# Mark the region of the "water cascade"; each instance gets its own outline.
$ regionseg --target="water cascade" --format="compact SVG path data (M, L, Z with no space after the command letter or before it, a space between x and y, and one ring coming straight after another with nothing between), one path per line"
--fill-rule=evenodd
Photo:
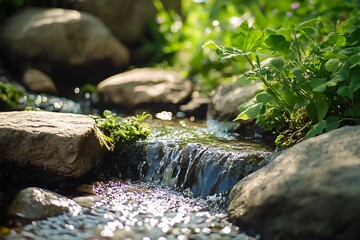
M117 177L123 177L158 183L180 191L188 189L196 196L208 196L216 194L223 194L227 195L233 186L241 179L259 168L263 159L271 153L271 149L253 141L243 141L237 140L237 136L226 133L215 132L201 126L193 126L183 121L177 126L172 125L160 126L155 126L151 138L140 142L133 146L121 149L115 160L117 166L114 168L120 173Z

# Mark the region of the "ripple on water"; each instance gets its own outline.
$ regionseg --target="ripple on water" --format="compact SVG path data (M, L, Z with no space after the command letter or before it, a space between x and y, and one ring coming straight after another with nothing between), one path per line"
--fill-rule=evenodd
M84 208L84 213L77 216L65 214L39 221L35 221L25 227L19 232L12 232L6 239L48 239L51 235L51 239L140 239L144 240L149 239L247 239L252 240L257 239L240 232L238 228L234 226L226 220L226 213L211 210L206 200L202 200L162 187L147 183L135 183L119 181L97 182L93 187L96 194L104 197L90 208Z

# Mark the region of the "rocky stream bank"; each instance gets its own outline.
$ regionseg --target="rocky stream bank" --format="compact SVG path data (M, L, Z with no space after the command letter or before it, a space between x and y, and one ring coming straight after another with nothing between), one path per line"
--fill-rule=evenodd
M93 120L83 115L67 114L34 111L0 113L1 157L1 175L2 190L0 196L3 209L8 215L6 226L1 227L1 234L8 239L45 239L51 236L55 239L255 239L357 239L360 222L357 212L360 194L358 190L360 158L359 145L360 127L346 127L309 139L286 150L273 154L271 150L255 142L237 141L233 135L221 134L199 126L191 126L184 121L176 128L172 126L157 127L150 139L139 142L130 149L122 149L110 159L103 159L102 149ZM70 192L60 187L70 182ZM229 209L226 198L230 192ZM17 168L24 170L22 178ZM26 119L18 116L26 114Z
M0 238L10 239L195 239L356 240L360 239L360 127L347 126L304 141L278 153L263 143L264 132L249 122L231 122L238 114L238 106L252 98L263 86L258 83L241 86L235 82L221 85L207 97L203 95L194 81L173 70L148 67L147 61L153 57L141 50L152 40L149 36L149 23L155 23L156 10L149 0L94 0L90 1L73 0L69 1L55 1L58 7L51 7L43 2L40 6L24 7L0 23L0 83L23 83L28 92L19 99L20 103L33 102L32 107L50 111L12 112L0 112ZM152 122L153 134L149 139L124 146L112 153L106 152L93 119L82 114L99 114L96 104L102 101L107 108L125 112L138 113L146 110L165 122ZM164 6L181 14L180 0L161 0ZM184 119L206 119L206 125L190 123ZM92 91L82 86L89 83L94 84ZM227 120L223 128L218 120Z

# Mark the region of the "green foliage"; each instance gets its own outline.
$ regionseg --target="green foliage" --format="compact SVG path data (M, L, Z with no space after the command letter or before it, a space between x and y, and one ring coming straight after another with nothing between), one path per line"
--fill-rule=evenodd
M218 61L216 54L212 51L202 49L203 43L211 39L224 44L230 44L230 38L231 34L239 24L237 20L239 15L242 15L234 5L222 0L214 0L200 1L186 0L182 1L182 16L178 15L175 11L165 10L160 1L161 0L153 0L158 12L157 18L159 23L159 28L153 31L156 33L155 42L151 42L151 46L158 46L154 54L159 57L156 61L161 61L161 66L166 66L170 65L175 68L180 69L191 79L198 84L203 92L208 93L214 89L219 83L229 81L236 73L245 69L243 65L226 59ZM166 57L157 55L161 53Z
M246 59L242 58L232 61L227 58L222 58L219 62L214 51L200 48L205 43L211 40L222 46L232 46L238 48L237 44L247 44L236 40L241 36L232 34L242 22L247 21L260 28L277 28L289 24L294 24L314 18L321 17L324 22L322 30L327 31L333 30L336 21L347 18L351 9L351 0L338 0L326 1L320 0L302 1L284 0L280 3L276 1L262 0L182 0L182 17L174 11L164 9L160 0L153 0L154 4L158 10L158 27L152 27L153 39L146 44L147 50L153 53L156 62L161 62L161 67L171 66L183 70L188 77L200 85L202 91L208 93L221 83L232 81L235 75L242 73L251 67ZM282 34L268 38L269 45L272 40L280 47L287 48L282 43L288 43L288 39L282 39ZM257 36L261 31L253 32L246 43L252 44Z
M20 104L20 99L24 97L26 93L22 90L21 90L10 84L0 82L0 109L1 111L14 110L18 109Z
M242 75L246 78L262 82L265 87L264 92L259 93L255 98L240 106L240 113L236 120L246 120L256 118L258 124L266 130L276 132L278 136L276 142L279 147L286 147L306 138L311 137L336 128L345 124L360 124L360 118L360 20L357 7L354 0L354 14L345 21L332 23L330 18L317 18L302 22L277 29L269 28L259 30L245 22L232 35L231 47L223 47L209 41L204 47L216 49L217 53L223 58L236 60L245 59L252 68Z
M145 139L152 132L148 124L143 122L150 115L145 113L131 117L123 118L120 117L108 110L103 111L104 118L100 116L94 116L90 115L95 121L98 128L102 131L103 135L103 139L105 140L105 144L108 150L113 150L117 144L126 144L134 142L140 139Z

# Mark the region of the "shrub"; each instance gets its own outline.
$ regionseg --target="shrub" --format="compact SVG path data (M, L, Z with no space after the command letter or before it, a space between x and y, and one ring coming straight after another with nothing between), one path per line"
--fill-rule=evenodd
M282 148L287 147L305 138L311 137L347 124L360 124L360 118L360 20L355 3L355 15L338 24L333 32L323 19L318 18L276 29L267 28L263 30L259 30L245 22L231 35L231 47L222 47L213 42L208 42L205 47L216 49L221 58L232 59L236 61L240 58L245 59L252 66L250 70L241 75L241 79L260 81L265 85L265 90L259 93L250 101L240 106L240 113L235 120L246 120L255 118L257 123L266 130L273 131L277 134L276 144Z

